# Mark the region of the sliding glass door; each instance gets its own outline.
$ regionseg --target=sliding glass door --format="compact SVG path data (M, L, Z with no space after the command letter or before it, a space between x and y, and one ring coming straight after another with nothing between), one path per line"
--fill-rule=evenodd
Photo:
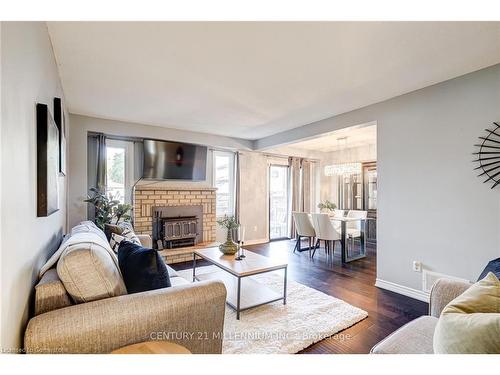
M269 170L269 234L270 240L288 238L289 236L288 230L289 226L289 167L285 165L270 165Z

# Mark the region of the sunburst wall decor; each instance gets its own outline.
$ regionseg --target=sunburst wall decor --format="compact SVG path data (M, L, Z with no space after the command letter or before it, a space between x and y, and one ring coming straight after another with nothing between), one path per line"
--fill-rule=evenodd
M478 157L473 161L480 164L473 170L479 170L483 171L477 177L486 177L486 180L482 181L485 183L492 182L492 189L499 185L500 185L500 124L493 121L494 129L485 129L486 133L485 136L479 136L480 144L474 145L479 148L478 152L472 153Z

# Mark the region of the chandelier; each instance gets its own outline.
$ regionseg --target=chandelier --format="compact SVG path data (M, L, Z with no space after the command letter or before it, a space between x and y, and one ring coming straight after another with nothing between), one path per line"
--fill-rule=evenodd
M324 172L325 176L344 175L360 174L361 172L361 163L345 163L341 164L338 164L328 165L324 167Z

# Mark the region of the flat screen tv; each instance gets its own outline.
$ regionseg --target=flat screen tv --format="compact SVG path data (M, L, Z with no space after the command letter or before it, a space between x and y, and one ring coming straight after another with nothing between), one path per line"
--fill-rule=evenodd
M144 139L144 155L143 178L147 179L166 180L183 180L200 181L206 179L206 169L207 147L190 144Z

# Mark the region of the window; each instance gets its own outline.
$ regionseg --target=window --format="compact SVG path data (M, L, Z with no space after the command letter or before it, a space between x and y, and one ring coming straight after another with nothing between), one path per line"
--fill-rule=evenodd
M234 214L234 153L230 152L214 151L213 155L214 185L217 189L216 196L216 213L217 217L226 215L230 216Z
M288 231L289 225L289 167L285 165L270 165L269 174L269 235L271 240L276 239L286 238L290 235Z
M106 140L106 187L108 195L110 195L121 203L131 203L131 188L134 178L133 173L134 169L133 164L133 143L131 142L114 140Z

